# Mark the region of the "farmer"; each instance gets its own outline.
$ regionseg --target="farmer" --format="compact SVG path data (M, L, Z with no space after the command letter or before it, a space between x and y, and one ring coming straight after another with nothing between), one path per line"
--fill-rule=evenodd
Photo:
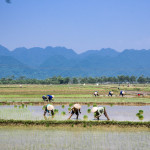
M81 114L80 108L81 110L81 105L79 104L75 104L71 109L69 112L70 113L71 111L71 114L69 118L67 119L70 119L74 113L77 115L76 119L78 119L79 113Z
M54 106L49 104L47 105L46 105L44 113L44 117L45 116L47 112L48 113L50 114L50 110L51 112L52 117L54 114Z
M95 119L96 117L98 121L99 119L99 117L103 114L104 114L108 121L109 120L110 120L107 114L105 107L93 107L91 111L94 113L95 113Z
M47 97L44 95L43 94L42 98L44 101L48 101Z
M98 92L96 90L94 93L95 98L97 96L99 96Z
M120 95L122 95L122 98L125 94L125 92L124 91L120 91Z
M112 96L113 94L113 92L111 91L109 91L108 97L109 95Z
M50 101L53 101L54 95L47 95L47 99Z

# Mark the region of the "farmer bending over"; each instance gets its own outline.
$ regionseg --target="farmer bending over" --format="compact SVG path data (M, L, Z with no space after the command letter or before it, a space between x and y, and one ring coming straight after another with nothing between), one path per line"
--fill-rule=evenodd
M48 101L47 97L44 95L43 94L42 98L44 101Z
M44 117L45 116L47 112L48 113L50 114L50 110L51 112L52 117L54 114L54 106L49 104L47 105L46 105L44 113Z
M107 114L105 107L93 107L91 111L95 113L95 119L96 117L98 121L99 119L99 117L103 114L104 114L108 121L109 120L110 120Z
M111 91L109 91L108 97L109 95L112 96L113 94L113 92Z
M120 95L122 95L122 98L125 94L125 92L124 91L120 91Z
M76 119L78 119L79 113L81 114L80 108L81 110L81 105L79 104L75 104L71 109L69 112L70 113L71 111L71 114L69 118L67 119L70 119L74 113L77 115Z
M50 101L53 101L54 95L47 95L47 99Z
M99 96L98 92L96 90L94 93L95 98L97 96Z

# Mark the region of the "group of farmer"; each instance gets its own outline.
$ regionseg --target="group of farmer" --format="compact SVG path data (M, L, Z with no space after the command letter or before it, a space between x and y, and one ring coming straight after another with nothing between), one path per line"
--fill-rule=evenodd
M110 120L107 114L105 107L94 107L90 110L94 113L94 116L98 121L100 117L103 113L104 114L108 121L109 120ZM79 104L74 104L70 111L68 112L71 113L71 114L68 119L69 119L75 114L76 114L76 118L77 120L79 116L79 112L81 115L81 105ZM54 115L54 106L50 104L47 104L45 108L44 115L45 117L46 113L49 113L50 115L50 111L52 116Z
M99 96L98 91L95 91L93 95L96 97L97 96ZM125 94L125 92L121 90L120 93L121 96L123 97ZM112 96L113 95L113 91L109 91L108 96Z

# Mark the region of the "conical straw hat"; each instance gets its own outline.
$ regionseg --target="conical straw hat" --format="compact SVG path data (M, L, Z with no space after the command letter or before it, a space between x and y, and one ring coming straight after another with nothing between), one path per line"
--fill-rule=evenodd
M123 92L122 90L122 94L125 94L124 90Z
M54 95L51 96L54 98Z
M93 113L97 111L99 109L97 107L93 107L91 110L92 113L93 111Z
M77 109L81 109L81 105L79 104L74 104L74 107Z
M54 110L54 106L52 105L48 105L47 108L47 110L52 111L50 110Z

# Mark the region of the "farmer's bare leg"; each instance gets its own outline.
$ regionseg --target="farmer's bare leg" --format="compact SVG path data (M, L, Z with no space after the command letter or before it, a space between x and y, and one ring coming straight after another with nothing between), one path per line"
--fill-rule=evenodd
M76 119L78 119L79 114L78 113Z
M110 120L108 116L105 108L104 109L104 114L108 121L109 120Z
M81 114L80 110L81 109L77 110L76 114L77 116L76 118L77 120L80 112Z
M44 116L45 116L47 111L44 111Z
M52 109L51 111L52 117L54 115L54 111Z

